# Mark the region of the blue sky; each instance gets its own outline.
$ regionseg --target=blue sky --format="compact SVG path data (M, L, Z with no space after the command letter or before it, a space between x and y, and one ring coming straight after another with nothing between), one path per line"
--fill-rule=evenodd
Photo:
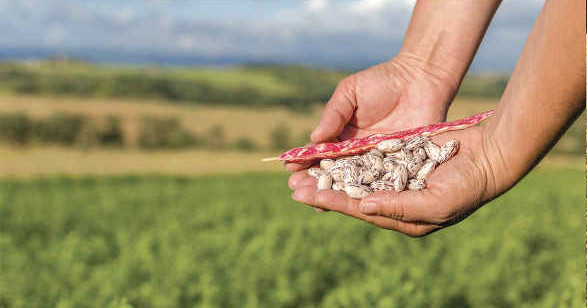
M173 64L220 64L244 62L265 62L294 63L351 68L360 68L390 59L399 50L415 0L375 0L353 1L316 0L306 1L194 1L180 0L172 1L24 0L0 0L0 58L25 58L56 53L69 54L88 59L106 62L123 62ZM512 69L542 4L543 0L506 0L501 6L472 67L474 71L508 72Z

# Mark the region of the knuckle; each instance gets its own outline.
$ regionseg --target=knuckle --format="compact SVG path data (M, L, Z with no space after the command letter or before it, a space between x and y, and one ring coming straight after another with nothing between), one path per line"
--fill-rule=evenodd
M353 212L354 205L353 203L353 199L349 197L347 197L345 202L344 205L344 209L345 213L349 213Z
M294 189L299 181L299 180L295 174L293 175L291 175L288 180L288 185L290 189Z
M366 222L374 225L380 227L384 228L383 227L381 224L377 223L377 221L375 217L371 216L364 216L363 215L362 220Z
M351 75L341 80L337 86L333 96L336 96L350 100L353 98L353 93L355 89L355 79L353 75Z
M328 196L324 193L319 191L315 193L314 197L314 201L316 205L324 206L328 205Z
M436 224L443 225L453 221L456 216L456 215L453 211L449 210L438 210L433 216L433 221L431 221L431 222Z
M352 87L353 82L354 83L353 79L354 79L352 75L344 78L338 83L337 89L344 90L345 90Z
M392 198L386 197L382 207L381 208L381 214L389 218L396 220L404 220L406 217L405 209L403 205L394 198Z

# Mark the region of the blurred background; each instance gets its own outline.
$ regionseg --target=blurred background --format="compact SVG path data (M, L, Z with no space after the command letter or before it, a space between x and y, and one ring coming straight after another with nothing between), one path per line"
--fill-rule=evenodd
M565 307L582 305L584 299L583 228L585 124L581 116L539 166L515 188L457 226L421 239L412 239L331 213L318 213L290 199L286 173L278 163L260 163L260 158L274 156L284 149L305 144L337 82L349 74L392 58L399 49L415 1L374 0L338 2L324 0L279 2L254 1L196 2L0 0L0 307L195 307ZM495 108L543 1L507 1L502 4L450 111L449 120Z

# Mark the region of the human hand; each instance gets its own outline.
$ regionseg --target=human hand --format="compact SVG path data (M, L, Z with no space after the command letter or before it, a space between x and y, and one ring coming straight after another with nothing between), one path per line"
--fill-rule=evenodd
M501 151L491 135L484 126L470 128L466 130L441 134L431 138L434 142L439 144L451 139L460 140L460 149L456 156L439 166L427 179L427 188L419 191L403 191L399 193L387 191L373 193L361 200L349 198L344 192L331 190L316 191L316 180L303 171L296 172L290 179L289 184L294 191L293 196L295 200L321 209L334 211L360 219L386 229L395 230L410 236L422 236L461 221L481 206L509 189L522 175L508 172L509 167L499 159Z
M363 137L375 133L388 133L405 129L444 121L449 106L458 88L460 77L438 67L429 65L409 56L400 54L394 59L349 76L340 82L327 105L320 122L311 135L311 142L317 143ZM301 164L297 163L286 163L286 170L291 171L298 171L309 167L311 162Z

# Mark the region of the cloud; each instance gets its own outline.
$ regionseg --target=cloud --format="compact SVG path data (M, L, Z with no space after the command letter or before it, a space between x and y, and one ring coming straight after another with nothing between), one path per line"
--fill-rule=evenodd
M368 15L379 14L387 8L393 1L387 0L363 0L365 1L360 1L353 3L349 6L351 12L362 15Z
M327 7L328 3L326 0L307 0L305 4L305 10L308 12L313 13L320 12L324 11Z
M279 2L268 4L263 1L243 4L210 4L195 2L156 3L141 1L118 1L88 2L28 0L24 1L0 0L0 49L23 48L46 48L63 52L79 50L91 50L93 54L107 52L115 57L117 53L164 55L169 58L194 57L204 59L236 58L259 62L291 62L359 68L389 59L399 50L415 0L370 0L346 2L321 0L311 0L304 2ZM473 65L475 70L509 70L513 67L542 2L538 0L530 1L505 1L496 16Z

